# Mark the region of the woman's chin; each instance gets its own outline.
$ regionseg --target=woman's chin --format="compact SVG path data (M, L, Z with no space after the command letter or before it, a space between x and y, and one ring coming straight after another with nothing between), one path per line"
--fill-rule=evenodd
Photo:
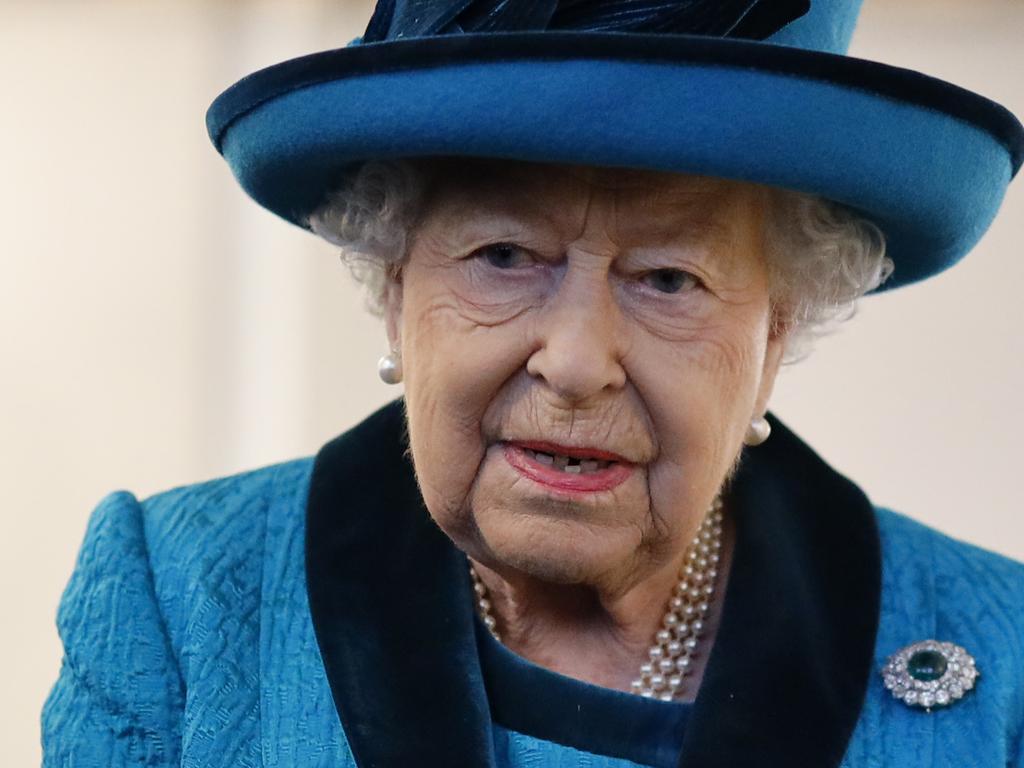
M481 558L482 563L505 576L511 576L513 572L553 584L593 584L606 581L610 574L620 571L635 562L640 543L636 527L626 526L619 530L603 526L596 529L586 523L537 515L519 514L512 519L488 520L486 515L475 521L487 555Z

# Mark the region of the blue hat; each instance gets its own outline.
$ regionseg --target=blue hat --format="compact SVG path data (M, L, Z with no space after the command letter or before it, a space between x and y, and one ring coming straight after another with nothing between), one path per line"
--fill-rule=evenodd
M886 289L938 274L962 258L986 232L1024 158L1024 127L1007 109L976 94L916 72L845 56L861 0L380 0L363 37L342 48L293 59L249 75L218 96L207 113L208 133L244 189L261 205L299 226L356 165L365 160L430 155L459 155L665 170L744 180L812 193L848 206L874 221L886 233L896 270Z

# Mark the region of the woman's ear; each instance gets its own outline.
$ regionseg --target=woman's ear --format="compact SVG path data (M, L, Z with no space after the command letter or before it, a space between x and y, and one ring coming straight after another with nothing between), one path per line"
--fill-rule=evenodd
M401 279L401 266L387 271L382 302L383 315L385 323L385 329L390 350L400 350L401 344L401 329L403 285Z

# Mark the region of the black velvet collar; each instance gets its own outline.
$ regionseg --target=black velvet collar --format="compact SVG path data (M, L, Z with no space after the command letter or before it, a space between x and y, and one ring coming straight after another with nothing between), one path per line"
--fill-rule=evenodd
M846 750L866 693L879 617L881 582L880 542L871 505L858 488L830 468L786 428L772 418L773 435L765 445L747 452L730 490L729 503L736 518L737 538L719 632L686 729L680 764L686 768L837 766ZM315 460L307 511L306 567L310 607L319 647L344 731L359 768L449 768L494 766L490 715L474 638L474 615L464 557L434 524L423 506L408 457L402 403L396 400L324 447Z
M492 637L480 619L475 624L477 646L493 722L509 730L586 752L624 760L651 768L676 768L689 715L693 708L692 703L664 702L593 685L547 670L519 656Z

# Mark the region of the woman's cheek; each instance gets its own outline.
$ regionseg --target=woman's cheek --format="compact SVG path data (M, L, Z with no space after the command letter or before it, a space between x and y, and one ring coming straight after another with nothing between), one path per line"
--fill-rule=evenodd
M444 528L459 527L467 515L468 501L487 449L482 422L488 409L498 398L502 387L524 363L519 357L523 334L505 325L492 327L482 326L465 316L462 304L448 294L435 300L406 303L404 347L408 350L406 381L406 399L413 457L427 507Z
M751 386L740 382L749 375L748 367L740 363L743 353L737 344L723 340L710 340L708 334L700 334L699 340L679 340L670 342L643 331L633 346L628 372L647 410L658 445L658 458L650 465L648 476L653 522L673 539L690 532L677 530L679 510L710 503L722 474L728 470L734 458L735 427L742 405L737 409L722 405L737 392L746 392Z
M467 431L453 418L450 406L447 402L432 403L425 414L419 410L422 404L411 401L408 407L411 450L419 484L427 509L444 530L460 526L475 479L477 468L483 456L483 450L477 435Z

